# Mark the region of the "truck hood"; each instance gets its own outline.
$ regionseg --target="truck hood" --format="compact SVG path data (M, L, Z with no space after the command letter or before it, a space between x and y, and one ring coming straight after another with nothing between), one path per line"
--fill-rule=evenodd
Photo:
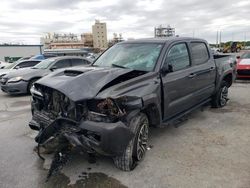
M8 78L18 77L19 76L23 78L23 80L26 80L27 81L31 79L32 78L38 77L42 77L48 74L49 72L50 74L50 71L45 69L39 69L27 68L23 68L25 69L21 69L14 71L9 72L6 76Z
M64 94L72 100L77 101L89 99L96 97L98 93L108 88L120 83L147 73L143 71L139 71L128 69L104 67L96 67L90 66L92 67L82 67L77 69L73 68L64 70L59 72L53 73L43 78L36 82L35 86L39 85L43 85L54 89L59 91Z

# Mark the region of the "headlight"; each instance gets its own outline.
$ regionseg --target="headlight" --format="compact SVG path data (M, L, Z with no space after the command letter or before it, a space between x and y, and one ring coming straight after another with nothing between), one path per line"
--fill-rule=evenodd
M20 77L14 77L9 79L8 82L9 83L18 82L22 80L22 77L18 76Z
M30 92L32 95L36 94L34 95L38 95L42 97L43 97L43 94L34 87L36 86L33 85L30 90Z

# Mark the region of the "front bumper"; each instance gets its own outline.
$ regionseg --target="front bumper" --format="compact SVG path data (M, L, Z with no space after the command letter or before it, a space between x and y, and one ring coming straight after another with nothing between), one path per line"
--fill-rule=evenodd
M3 85L2 83L1 85L1 90L6 93L11 94L20 94L27 93L28 83L29 82L25 81L21 80L21 81L14 83L8 83L7 81L7 83Z
M33 119L29 124L30 128L34 130L39 130L39 134L36 138L36 141L41 144L45 143L49 138L59 133L64 138L66 138L71 145L80 147L88 152L96 152L104 155L113 156L118 156L122 154L128 145L131 140L134 136L132 132L123 122L119 121L115 123L109 123L88 121L84 121L77 123L67 119L63 118L59 118L52 122L48 127L42 129L37 121ZM61 130L67 130L66 126L67 127L71 127L69 129L73 128L74 131L67 131L62 133Z

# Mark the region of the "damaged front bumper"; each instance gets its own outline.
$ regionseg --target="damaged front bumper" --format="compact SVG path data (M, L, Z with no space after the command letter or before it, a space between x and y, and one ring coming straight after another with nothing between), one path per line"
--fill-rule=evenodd
M118 156L122 154L130 142L134 135L130 129L122 122L120 121L113 123L98 122L90 121L86 121L76 122L69 119L63 118L58 118L51 123L45 128L40 127L40 124L33 118L29 124L30 128L34 130L38 130L39 132L36 138L36 142L39 144L43 144L52 137L59 137L65 139L71 146L80 148L87 152L96 152L104 155L113 156Z

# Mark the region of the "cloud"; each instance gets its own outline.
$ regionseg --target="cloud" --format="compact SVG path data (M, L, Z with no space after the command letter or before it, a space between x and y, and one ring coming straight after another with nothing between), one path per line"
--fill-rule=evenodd
M218 30L222 31L222 38L224 41L231 40L244 40L245 36L250 41L250 22L247 18L250 7L250 3L245 0L238 0L237 2L233 0L187 0L183 1L165 0L105 0L96 0L92 1L82 0L73 0L69 1L65 0L14 0L10 1L6 0L2 0L0 10L0 36L9 36L0 38L0 43L10 40L38 43L41 35L46 32L72 32L78 34L91 31L91 27L95 19L100 19L107 23L109 38L114 32L123 33L124 38L135 38L152 37L154 32L154 27L161 24L165 25L169 24L176 28L176 34L183 36L192 36L204 38L213 43L216 39L216 34Z

